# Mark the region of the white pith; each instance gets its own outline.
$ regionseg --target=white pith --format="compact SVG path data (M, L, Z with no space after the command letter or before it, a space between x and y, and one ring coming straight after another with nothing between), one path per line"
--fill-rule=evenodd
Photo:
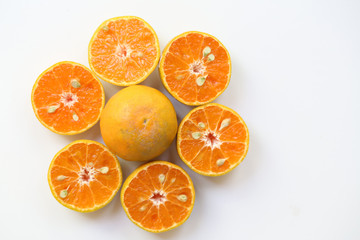
M191 65L190 63L190 67L189 70L191 74L195 74L196 76L201 75L203 75L206 71L206 66L205 68L204 64L202 60L196 60L198 61L194 61ZM199 71L194 72L194 68L199 68Z
M220 140L219 135L212 131L208 130L207 129L204 133L203 131L202 137L199 139L205 143L205 147L210 147L212 150L216 148L220 148L223 142ZM215 140L213 142L207 137L210 133L211 134L215 137Z
M85 184L89 185L89 183L95 179L95 175L97 174L97 170L93 167L88 165L84 167L81 167L81 169L78 173L78 182L80 185L84 185ZM87 180L83 180L82 177L84 174L88 175L89 179ZM85 173L86 170L89 173Z
M161 199L152 199L152 197L150 197L151 202L152 201L155 206L159 206L160 204L164 204L167 200L166 196L166 192L165 192L161 190L155 190L153 193L153 197L155 194L159 194L163 196Z
M130 55L133 51L129 46L125 44L121 45L120 44L116 46L115 55L119 57L120 59L124 60L130 56ZM125 48L126 53L125 55L122 53Z
M61 95L60 101L65 107L69 107L69 108L73 106L74 104L78 102L78 98L77 95L71 92L63 92ZM72 100L70 101L67 99L71 98Z

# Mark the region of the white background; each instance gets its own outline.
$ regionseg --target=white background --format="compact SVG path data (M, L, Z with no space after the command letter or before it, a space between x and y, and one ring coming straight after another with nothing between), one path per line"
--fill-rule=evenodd
M224 239L331 240L335 239L360 240L360 126L360 2L355 0L310 0L194 1L104 1L0 1L0 61L1 75L0 102L1 106L0 219L0 239ZM87 55L88 42L98 25L108 18L124 15L136 15L146 20L157 32L162 50L173 37L185 31L196 30L207 32L219 38L228 49L232 57L233 71L229 88L215 101L235 109L244 119L250 129L250 148L244 162L226 176L211 178L198 175L185 166L177 155L174 143L159 159L173 162L183 167L193 179L197 196L192 216L181 227L162 234L153 234L140 229L127 218L121 206L119 195L106 207L94 213L82 214L63 207L51 196L46 177L50 161L59 149L77 139L90 139L102 142L98 124L85 133L74 136L63 136L52 133L40 124L33 113L30 99L33 83L42 71L58 61L71 60L88 66ZM181 104L172 98L162 86L158 72L154 72L143 84L158 88L172 100L180 121L191 108ZM140 163L120 161L126 178ZM103 82L107 99L122 88Z

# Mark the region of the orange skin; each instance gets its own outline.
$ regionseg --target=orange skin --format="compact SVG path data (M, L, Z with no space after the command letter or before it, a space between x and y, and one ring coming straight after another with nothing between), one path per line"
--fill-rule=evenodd
M175 137L177 130L177 120L175 110L168 98L159 91L150 87L139 85L135 85L124 89L120 91L111 98L106 105L101 115L100 122L101 133L105 143L110 149L120 157L126 160L133 161L146 161L157 157L167 149Z

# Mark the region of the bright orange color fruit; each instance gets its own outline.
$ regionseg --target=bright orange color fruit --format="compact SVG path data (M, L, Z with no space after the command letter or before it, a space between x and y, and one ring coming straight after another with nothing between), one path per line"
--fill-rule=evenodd
M90 42L88 49L88 56L91 69L102 79L110 83L121 86L127 86L140 83L147 78L157 65L160 57L159 41L155 32L149 24L139 17L129 16L123 16L109 19L102 23L95 32Z
M160 63L159 69L162 81L164 85L171 95L181 102L188 105L200 105L211 102L215 99L225 90L229 83L231 74L231 63L230 56L224 45L216 38L208 34L195 31L186 32L172 39L163 51Z
M195 199L195 193L192 181L187 173L183 169L176 165L165 161L155 161L144 165L135 170L126 180L121 191L121 201L124 209L130 220L143 229L152 232L164 232L179 226L187 220L192 211Z
M78 140L68 145L58 152L53 159L50 165L48 173L48 180L51 191L56 200L66 207L79 212L91 212L103 207L111 201L119 189L122 181L122 175L119 163L115 155L111 153L108 149L98 142L87 140Z
M123 89L110 98L101 115L100 124L101 134L105 143L109 149L125 160L134 161L144 161L152 159L158 156L166 150L175 138L177 131L177 119L175 110L169 99L159 91L153 88L141 85L135 85Z
M242 118L232 109L216 103L211 103L206 105L195 108L186 115L179 126L177 141L177 147L180 157L191 169L200 174L208 176L217 176L226 174L240 164L246 155L248 150L249 142L249 133L246 125Z
M71 135L83 132L90 128L98 121L105 102L105 97L103 88L99 80L93 75L89 69L82 65L74 62L65 61L57 63L44 71L38 78L33 86L31 98L33 109L38 120L48 129L58 134Z

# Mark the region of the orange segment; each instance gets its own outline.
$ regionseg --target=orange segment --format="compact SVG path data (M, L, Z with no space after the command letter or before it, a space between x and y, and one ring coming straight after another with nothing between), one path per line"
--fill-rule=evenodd
M102 185L108 189L112 194L112 191L116 190L117 186L118 186L122 183L118 182L121 180L118 177L118 169L116 168L112 169L109 169L107 173L108 174L98 174L96 178L97 181ZM104 167L101 167L97 169L100 169ZM106 166L108 165L103 165Z
M150 197L152 195L148 194L148 195L143 193L142 191L136 190L130 187L125 191L124 197L124 201L127 202L127 203L129 207L130 208L136 205L141 204L146 201L150 201L148 200L144 200Z
M174 221L167 208L164 204L163 204L159 206L159 214L161 222L164 228L170 228L174 225Z
M142 201L138 204L137 205L129 206L128 211L130 215L131 215L134 220L134 221L141 222L148 213L151 208L152 208L152 204L150 200L145 200L147 201ZM146 209L143 211L139 211L140 207L142 209Z
M200 105L211 102L215 99L225 90L229 83L231 74L231 62L229 53L221 42L209 34L195 31L191 32L186 32L173 38L163 51L159 69L162 81L165 87L171 95L181 102L188 105Z
M188 187L185 187L181 188L177 188L173 190L168 193L167 197L169 200L170 201L177 205L182 206L185 208L187 208L191 207L192 198L192 194L190 189ZM187 197L188 201L185 202L185 203L177 197L182 195L184 195Z
M143 229L152 232L163 232L174 228L185 222L190 215L195 201L195 193L192 181L186 172L178 166L168 162L162 161L155 161L141 166L137 169L127 178L121 191L121 201L124 209L130 220Z
M82 143L78 142L77 144L72 144L74 145L69 146L68 151L64 152L64 153L68 152L71 156L73 160L77 162L77 165L83 166L86 165L87 158L88 144L84 142Z
M240 122L238 123L234 123L234 125L230 128L225 130L224 128L222 133L221 130L220 140L224 141L228 141L243 142L246 140L246 132L247 130L245 126Z
M88 53L89 63L91 68L97 76L110 83L121 86L127 86L140 83L148 77L155 68L159 61L160 55L159 41L155 32L149 24L140 18L132 16L123 16L109 19L104 22L97 28L89 44Z
M55 160L54 158L54 164L55 166L59 166L63 168L67 169L71 171L79 171L81 166L80 166L78 162L74 159L69 151L64 151L59 154Z
M58 176L63 175L67 177L64 180L60 181L55 181L54 180L53 185L55 188L61 185L61 186L65 186L71 183L77 179L78 177L78 176L77 172L61 166L54 165L52 169L52 174L56 176Z
M95 205L95 201L94 196L92 191L88 185L78 185L78 187L77 191L74 190L73 192L69 192L69 194L73 194L73 193L77 192L81 192L81 195L76 198L74 202L78 207L82 209L86 209L90 208Z
M138 192L144 194L149 197L150 196L152 195L152 190L153 192L152 186L149 187L146 183L142 182L138 177L136 177L129 183L129 187L133 190Z
M188 213L188 209L180 205L174 204L174 203L170 201L166 201L168 202L165 202L165 206L167 209L169 214L172 218L175 223L182 221L182 220Z
M247 151L247 147L245 143L237 142L224 142L222 145L222 149L221 149L225 157L228 161L231 164L235 164L237 163L239 158L242 158L246 152Z
M192 83L196 82L196 76L192 75L194 74L189 74L191 75L183 82L183 84L177 93L177 96L181 99L186 99L191 102L195 102L197 98L197 86L194 85ZM193 85L190 89L189 86L191 85Z
M193 140L192 134L193 132L197 132L201 130L201 128L192 121L188 121L184 123L185 126L184 131L181 132L181 138L185 140Z
M159 208L156 206L152 206L141 221L141 225L145 228L143 229L150 229L154 231L160 231L163 227L159 214Z
M158 164L156 165L149 166L147 170L146 171L151 180L152 186L153 184L154 189L161 189L163 185L159 179L158 175L162 174L166 177L168 174L169 170L173 171L166 165L162 165ZM152 172L151 173L151 174L148 173Z
M186 37L181 38L177 39L177 41L173 41L173 43L167 46L169 55L171 56L171 55L175 56L178 60L183 62L187 64L188 65L194 61L193 55L191 54L191 50L187 42L187 41ZM169 56L167 54L164 60L164 62L167 57ZM165 51L164 53L163 51L163 57L164 55Z
M170 192L176 189L188 187L190 184L189 178L188 176L184 174L183 170L181 169L171 168L168 173L165 177L165 180L163 184L162 183L164 191L169 192Z
M191 169L200 174L208 176L217 176L226 174L232 170L241 163L247 154L249 143L249 133L246 125L242 118L233 110L220 104L215 103L211 103L206 105L195 108L186 115L179 126L177 141L177 149L180 157Z
M209 172L211 163L212 152L211 148L207 146L207 147L202 148L195 156L192 160L190 157L189 161L189 165L190 163L193 168L194 169L200 169L204 172Z
M33 88L31 98L33 109L37 118L45 127L54 132L59 134L70 135L77 134L85 131L94 125L99 120L105 101L105 97L103 88L99 80L84 66L77 63L67 61L57 63L44 71L38 78L35 83Z
M202 59L202 48L204 41L204 35L197 33L190 33L186 35L186 41L194 60L199 60L201 57Z
M235 162L228 160L224 162L223 165L219 166L218 165L217 163L218 159L226 159L228 155L229 156L233 156L236 154L230 152L230 153L225 155L222 150L223 149L216 148L214 149L213 149L211 158L210 169L213 172L217 173L221 173L225 171L230 168L230 164ZM238 159L238 156L236 156L234 157L235 161Z
M113 191L112 191L98 181L97 180L93 180L95 181L90 182L90 186L93 192L94 196L95 204L97 205L101 205L106 202L110 199L112 199Z
M182 155L187 159L194 159L204 147L206 145L202 142L194 139L190 140L186 140L185 138L180 144L180 146L183 150Z
M68 145L58 152L53 159L50 165L48 173L48 180L51 191L57 201L63 205L73 210L81 212L91 212L101 208L108 204L113 198L119 189L121 184L122 178L121 169L117 158L106 148L101 144L94 141L86 140L78 140Z
M149 176L148 172L147 174L147 170L143 170L138 173L138 178L142 183L142 185L147 187L151 192L155 191L155 188L151 180L151 176Z
M223 113L223 111L221 107L220 109L218 105L210 105L205 108L204 109L206 116L206 117L208 124L208 128L213 131L215 131L217 127L217 126L220 122L220 119Z

